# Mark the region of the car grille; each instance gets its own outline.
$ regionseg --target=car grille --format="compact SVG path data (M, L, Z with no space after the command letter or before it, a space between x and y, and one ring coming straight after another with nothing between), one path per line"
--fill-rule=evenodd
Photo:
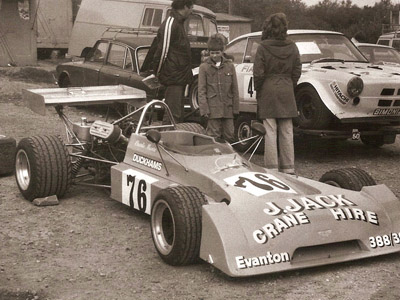
M309 261L316 260L327 259L341 256L350 255L356 253L362 252L359 242L356 240L350 240L348 241L340 242L318 245L314 246L302 247L296 249L292 257L292 264Z

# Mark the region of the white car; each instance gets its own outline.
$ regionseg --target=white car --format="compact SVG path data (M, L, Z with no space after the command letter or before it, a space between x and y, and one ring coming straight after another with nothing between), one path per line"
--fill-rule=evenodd
M395 141L396 134L400 132L398 125L400 125L400 74L383 65L372 65L350 40L341 33L329 31L311 30L288 30L288 38L295 42L301 55L302 73L296 89L296 98L299 114L296 121L297 131L302 133L347 138L347 137L360 138L366 144L374 146L381 146ZM256 119L256 97L253 78L253 64L256 51L261 39L261 32L255 32L238 37L229 43L226 50L227 54L233 56L239 83L240 109L240 116L236 121L236 136L239 141L251 136L251 122ZM243 148L247 147L249 143L242 143Z
M393 47L376 44L364 43L356 43L356 45L363 54L371 63L381 65L389 65L393 66L400 67L400 53Z

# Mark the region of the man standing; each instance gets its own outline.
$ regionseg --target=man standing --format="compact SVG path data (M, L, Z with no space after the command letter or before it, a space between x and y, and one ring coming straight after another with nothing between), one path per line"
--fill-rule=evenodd
M183 122L184 110L184 105L183 100L184 96L185 86L191 82L193 78L191 63L191 56L190 43L184 27L184 22L191 13L193 8L193 0L174 0L172 3L172 9L170 15L160 26L156 39L157 46L153 60L153 69L161 84L166 85L165 100L171 111L176 122Z

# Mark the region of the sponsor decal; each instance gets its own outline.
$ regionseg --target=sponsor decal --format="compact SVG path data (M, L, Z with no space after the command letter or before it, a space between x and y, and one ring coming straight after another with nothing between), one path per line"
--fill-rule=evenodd
M253 71L253 64L246 64L244 65L243 65L241 70L239 70L239 72L250 73L254 72Z
M140 140L136 140L134 144L137 147L150 151L155 153L157 151L155 147L151 144L139 141Z
M329 84L329 85L336 98L338 99L340 103L345 104L347 104L350 100L340 89L336 81L334 81Z
M257 267L274 264L277 263L277 264L286 262L290 262L290 257L289 253L286 252L273 254L272 253L268 251L266 255L262 256L246 258L243 256L236 256L235 258L238 269L243 269Z
M233 186L241 189L258 197L273 192L278 192L291 193L298 194L291 187L276 177L270 174L261 173L253 172L247 172L245 173L237 174L228 178L224 179L225 182Z
M262 211L269 216L278 216L272 222L267 224L253 232L253 237L256 242L262 244L267 243L269 239L273 239L280 235L283 231L297 226L309 224L311 223L305 211L310 211L322 209L328 209L335 221L343 221L354 220L367 222L373 225L379 226L378 216L375 212L367 211L354 207L356 204L344 197L344 195L319 195L312 197L301 197L297 199L291 198L286 200L289 205L283 206L274 202L266 202L267 207Z
M400 244L400 233L389 233L391 234L381 235L383 236L379 235L374 237L369 237L370 245L370 247L374 249L379 247L380 248L389 246L393 247Z
M373 115L399 115L400 113L400 108L378 108L374 110Z
M158 181L158 180L148 175L132 169L127 169L122 174L122 203L134 209L150 214L151 210L151 190L152 184Z
M162 169L162 163L146 157L135 153L133 156L133 162L135 162L145 166L156 170L159 171Z

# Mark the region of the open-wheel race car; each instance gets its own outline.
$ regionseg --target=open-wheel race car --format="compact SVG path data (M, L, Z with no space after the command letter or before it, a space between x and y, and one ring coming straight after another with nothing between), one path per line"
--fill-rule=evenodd
M400 200L384 185L379 185L364 171L354 168L334 170L324 174L319 181L273 171L254 164L237 153L228 143L205 135L199 124L175 124L168 107L162 101L154 100L122 118L109 122L99 120L75 122L70 121L63 112L63 105L75 102L63 94L69 89L60 89L60 94L51 96L44 90L30 90L25 92L25 97L35 111L43 112L45 105L54 105L65 125L68 137L67 144L58 136L35 136L22 139L17 147L15 172L18 188L27 200L54 195L62 197L73 183L111 188L111 198L135 209L151 215L151 232L155 247L161 258L170 265L184 265L196 262L199 257L230 276L247 276L335 263L396 252L400 250ZM152 121L152 110L155 105L163 107L171 120L165 124ZM92 95L87 87L85 93L79 96L88 98L85 102L110 101L111 95ZM145 97L144 93L131 88L123 98L127 101L137 101ZM262 127L256 128L262 136Z

